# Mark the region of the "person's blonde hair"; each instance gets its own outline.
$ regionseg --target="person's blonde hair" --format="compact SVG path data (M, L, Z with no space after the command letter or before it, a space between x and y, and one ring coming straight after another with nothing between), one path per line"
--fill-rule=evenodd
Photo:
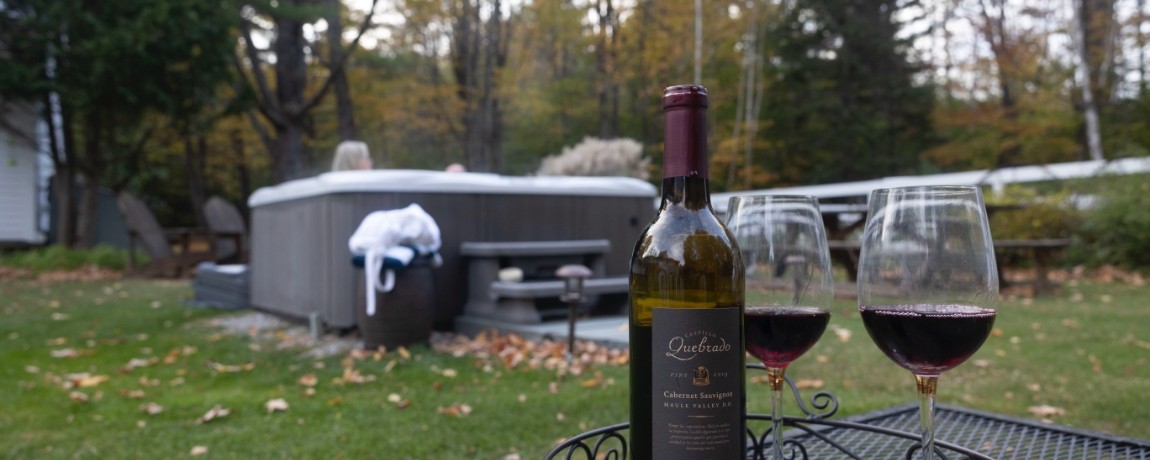
M343 141L337 147L332 163L331 171L366 169L364 166L370 160L368 148L365 142L358 141Z

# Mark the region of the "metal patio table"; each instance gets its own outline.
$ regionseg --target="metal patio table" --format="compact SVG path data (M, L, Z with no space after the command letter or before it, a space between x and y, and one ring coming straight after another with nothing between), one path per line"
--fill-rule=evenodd
M1150 460L1150 441L1119 437L948 405L936 405L936 450L942 459L985 459L1054 460L1077 459L1104 460ZM830 418L838 411L839 401L830 392L817 392L807 402L792 381L788 378L787 383L804 416L784 418L785 432L784 450L790 459L913 459L920 449L918 405L913 403L837 420ZM544 459L603 459L624 460L629 458L627 422L585 432L568 439L550 451ZM768 459L773 440L769 415L747 413L747 459Z

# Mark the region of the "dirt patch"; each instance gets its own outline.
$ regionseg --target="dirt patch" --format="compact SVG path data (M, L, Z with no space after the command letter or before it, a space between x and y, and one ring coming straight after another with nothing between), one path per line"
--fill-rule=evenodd
M227 333L248 336L256 347L266 347L277 350L301 350L304 357L317 358L342 355L362 346L362 341L354 334L343 336L332 334L322 334L317 338L313 336L308 326L282 319L274 315L257 311L251 311L231 316L215 318L208 321L210 326L222 329Z
M123 275L121 271L91 265L87 265L76 269L62 270L54 270L37 273L26 269L0 266L0 281L30 280L45 283L73 281L96 281L121 279Z

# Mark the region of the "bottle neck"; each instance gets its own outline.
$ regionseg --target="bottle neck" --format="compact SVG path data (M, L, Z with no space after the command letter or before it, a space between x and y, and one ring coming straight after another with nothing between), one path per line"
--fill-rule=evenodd
M664 109L664 179L683 176L688 177L700 177L704 179L708 178L707 154L706 106L679 106Z
M664 144L663 207L673 204L684 206L689 209L696 210L710 207L708 184L706 105L665 107L664 114Z
M682 206L691 210L698 210L710 207L709 188L707 179L700 177L677 176L662 179L662 209L673 205Z

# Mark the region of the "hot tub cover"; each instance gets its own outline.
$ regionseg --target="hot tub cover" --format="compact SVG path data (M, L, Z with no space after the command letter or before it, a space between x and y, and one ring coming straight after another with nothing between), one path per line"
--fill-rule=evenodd
M332 193L376 191L466 193L628 196L654 197L657 191L651 183L628 177L542 176L508 176L486 173L453 173L425 170L350 170L324 173L310 178L294 180L256 190L249 198L249 206L254 207L280 202Z

